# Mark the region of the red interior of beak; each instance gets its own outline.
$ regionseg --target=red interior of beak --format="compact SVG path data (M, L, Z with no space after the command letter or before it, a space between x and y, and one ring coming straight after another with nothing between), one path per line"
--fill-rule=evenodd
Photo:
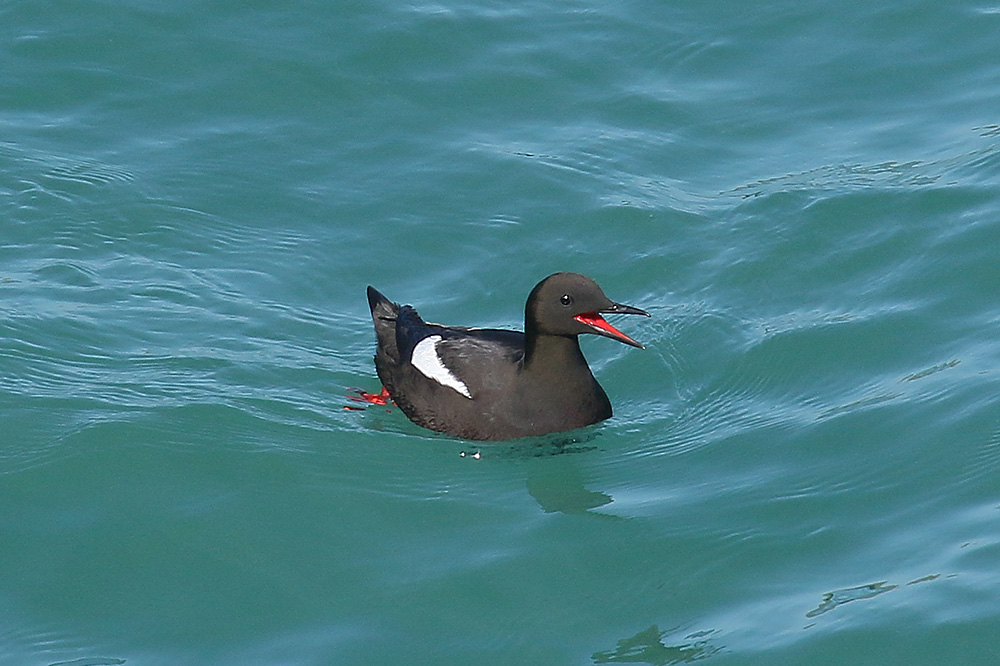
M612 337L637 347L643 347L630 337L616 329L599 314L595 312L589 313L584 313L574 316L574 319L584 324L601 330L608 334Z

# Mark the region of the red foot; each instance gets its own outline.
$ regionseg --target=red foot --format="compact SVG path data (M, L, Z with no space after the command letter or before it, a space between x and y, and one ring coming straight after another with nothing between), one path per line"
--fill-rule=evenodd
M349 389L358 394L355 396L347 396L350 400L378 405L386 405L390 403L391 397L387 389L383 387L380 394L375 394L369 393L361 389Z

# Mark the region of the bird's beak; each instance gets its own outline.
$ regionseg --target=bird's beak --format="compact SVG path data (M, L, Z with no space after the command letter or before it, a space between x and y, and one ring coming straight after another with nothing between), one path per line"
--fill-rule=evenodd
M615 328L601 316L601 313L614 314L630 314L650 316L647 312L635 307L616 303L612 303L609 307L603 309L599 312L591 312L578 314L573 318L591 328L594 333L608 337L638 348L644 349L643 345Z

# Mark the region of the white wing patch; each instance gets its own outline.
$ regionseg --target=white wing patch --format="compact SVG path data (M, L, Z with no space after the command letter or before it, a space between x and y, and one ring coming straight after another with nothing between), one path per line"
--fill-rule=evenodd
M411 363L420 373L444 386L451 388L471 400L472 396L467 386L445 366L437 352L437 344L443 340L441 335L432 335L422 340L414 347L411 359Z

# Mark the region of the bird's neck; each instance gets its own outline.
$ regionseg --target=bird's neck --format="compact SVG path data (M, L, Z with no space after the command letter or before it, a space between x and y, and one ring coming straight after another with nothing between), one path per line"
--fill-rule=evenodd
M561 370L555 376L562 375L569 369L583 370L589 376L590 371L579 345L578 336L572 336L536 334L526 336L525 343L524 367L526 371L537 372L544 369L555 370Z
M521 389L519 397L524 403L523 412L538 422L554 417L551 428L564 430L589 425L612 416L612 408L606 394L594 377L581 351L577 336L538 335L527 337L524 361L521 372Z

